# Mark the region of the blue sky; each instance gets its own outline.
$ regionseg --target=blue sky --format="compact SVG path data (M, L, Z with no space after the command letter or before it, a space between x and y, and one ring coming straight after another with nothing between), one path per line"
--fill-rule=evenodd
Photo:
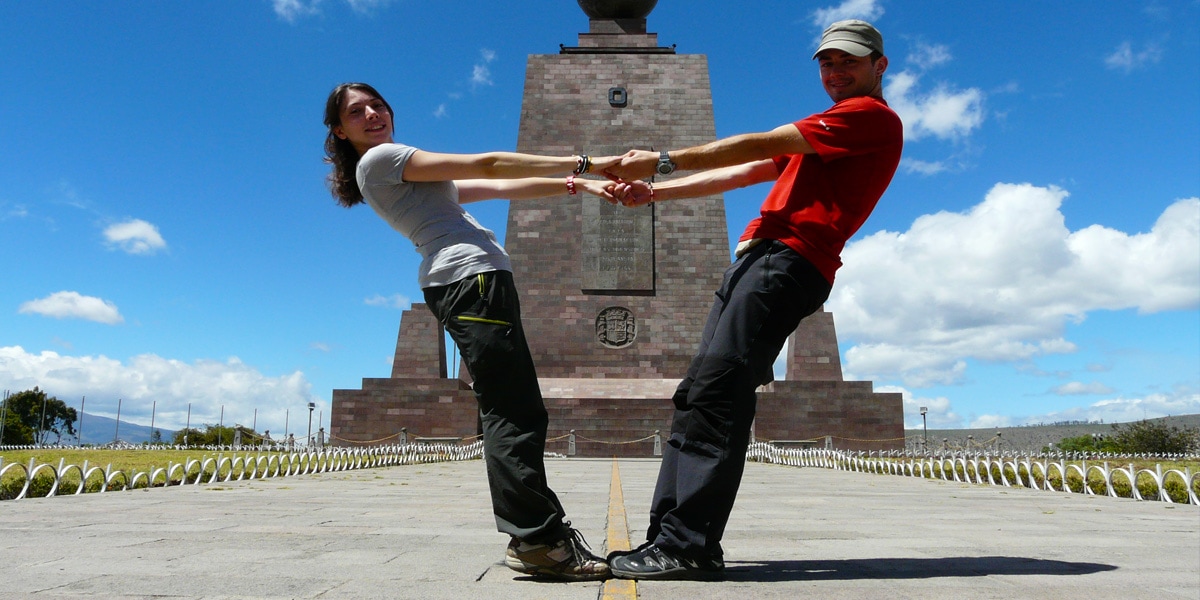
M434 151L472 152L515 148L527 55L556 53L589 27L576 2L550 0L500 4L478 0L259 0L178 3L50 1L0 4L0 188L0 388L14 392L38 386L87 412L122 418L169 427L224 422L302 433L310 400L327 426L332 389L360 387L362 377L387 377L401 310L418 298L415 251L370 211L339 209L324 188L321 111L328 91L342 81L374 83L396 109L397 140ZM1200 3L1190 0L1144 2L972 3L868 0L822 3L659 0L647 27L680 53L708 55L718 136L770 129L828 107L810 56L822 26L843 17L869 18L884 32L890 62L884 94L906 122L906 149L901 169L875 213L848 247L828 309L835 315L847 379L871 379L879 390L904 392L907 426L921 427L920 406L929 407L929 427L986 427L1066 420L1124 421L1200 411L1200 65ZM755 214L766 186L726 194L731 240ZM503 237L507 202L472 204L472 213Z

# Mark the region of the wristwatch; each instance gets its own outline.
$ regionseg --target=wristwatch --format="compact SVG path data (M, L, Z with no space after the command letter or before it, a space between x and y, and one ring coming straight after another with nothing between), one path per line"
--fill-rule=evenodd
M670 158L667 151L662 151L660 154L659 160L657 164L656 170L658 174L665 175L671 174L676 169L676 165Z

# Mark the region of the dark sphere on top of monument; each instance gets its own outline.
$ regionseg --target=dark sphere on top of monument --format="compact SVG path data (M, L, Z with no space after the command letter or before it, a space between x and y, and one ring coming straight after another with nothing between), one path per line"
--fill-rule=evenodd
M580 6L590 19L632 19L645 18L654 8L658 0L577 0Z

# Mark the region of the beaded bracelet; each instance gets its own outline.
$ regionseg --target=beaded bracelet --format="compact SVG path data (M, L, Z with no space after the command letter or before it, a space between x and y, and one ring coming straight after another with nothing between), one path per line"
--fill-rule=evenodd
M566 178L566 184L569 195L576 195L577 192L574 180L576 176L572 175Z

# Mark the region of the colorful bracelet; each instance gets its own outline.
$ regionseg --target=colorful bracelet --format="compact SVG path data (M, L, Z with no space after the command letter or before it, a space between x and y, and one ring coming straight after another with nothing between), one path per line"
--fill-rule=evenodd
M654 195L653 182L648 180L647 184L649 189L650 201L651 202L655 201L654 200Z
M569 195L576 195L577 192L574 180L576 176L572 175L567 177L566 184Z

